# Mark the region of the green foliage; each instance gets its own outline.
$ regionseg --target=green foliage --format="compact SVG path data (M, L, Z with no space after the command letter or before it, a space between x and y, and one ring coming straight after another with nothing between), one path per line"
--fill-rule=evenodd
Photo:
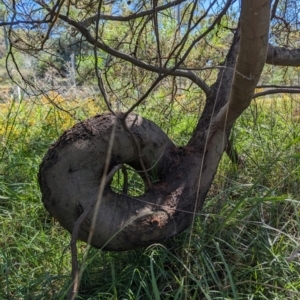
M111 181L111 186L116 193L121 193L125 190L123 189L126 188L126 193L131 196L136 196L141 195L143 194L145 190L144 183L142 179L138 173L127 165L124 165L124 170L118 170L114 176L112 182Z
M103 252L96 249L90 249L84 269L78 299L256 299L298 299L300 295L300 264L298 255L300 222L299 217L300 172L299 156L300 150L298 109L293 98L283 97L254 102L237 123L232 134L235 145L244 159L244 164L237 168L224 156L204 208L198 215L192 228L171 239L148 248L120 253ZM77 106L75 118L54 106L46 103L44 99L33 102L24 101L1 104L0 111L0 250L0 299L65 299L70 285L71 260L69 247L70 235L44 210L36 178L39 164L48 147L63 131L75 124L75 119L87 117L99 112L98 108L82 101L81 105L75 101L71 103L55 98L56 103L68 110ZM196 95L190 92L173 99L160 91L147 101L147 111L140 106L140 113L158 123L180 145L187 141L197 120L197 107L201 106L201 101L195 102ZM86 245L78 241L79 261L86 253ZM165 105L158 105L162 98L168 100ZM128 179L133 188L138 188L138 184ZM119 183L122 189L122 177ZM132 192L139 193L139 189Z

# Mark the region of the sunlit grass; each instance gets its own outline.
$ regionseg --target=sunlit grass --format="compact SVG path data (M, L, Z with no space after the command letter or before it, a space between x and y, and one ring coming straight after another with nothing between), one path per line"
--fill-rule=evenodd
M297 117L297 99L284 98L255 102L238 121L233 131L233 139L240 155L244 157L244 164L238 168L224 156L205 206L196 221L193 231L188 230L160 245L154 245L146 249L117 253L103 252L93 248L89 252L82 279L78 299L300 299L300 264L297 252L299 248L300 210L299 202L300 186L300 128ZM54 104L42 99L1 104L0 113L0 299L65 299L70 282L71 259L69 246L70 236L45 210L41 202L37 178L39 163L50 145L61 133L79 120L102 112L95 101L67 101L55 96ZM165 119L156 112L154 106L145 115L161 125L175 140L176 144L185 144L197 119L177 105ZM122 174L114 178L117 188L123 188ZM78 243L80 261L85 253L85 243ZM142 187L131 181L133 194L141 192ZM169 120L172 126L167 129Z

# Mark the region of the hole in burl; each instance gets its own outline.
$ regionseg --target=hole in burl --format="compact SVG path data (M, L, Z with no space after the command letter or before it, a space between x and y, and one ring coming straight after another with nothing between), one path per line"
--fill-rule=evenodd
M126 194L132 196L139 196L144 194L145 192L145 185L143 180L139 173L126 164L124 164L122 168L117 171L114 175L110 185L111 188L114 192L122 194Z

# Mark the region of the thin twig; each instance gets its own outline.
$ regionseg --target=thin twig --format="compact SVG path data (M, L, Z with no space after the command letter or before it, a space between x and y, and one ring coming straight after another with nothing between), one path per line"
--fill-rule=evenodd
M98 86L100 90L107 107L110 112L114 115L116 115L111 107L105 88L101 74L99 71L98 64L98 49L95 44L94 46L94 56L95 62L94 66L95 72L97 78ZM98 18L96 24L96 28L95 30L96 34L95 38L97 42L99 38L99 23L100 19ZM102 1L99 1L98 8L98 17L100 13L102 5Z
M123 193L127 195L128 191L128 175L127 168L123 165L122 167L122 171L124 179L123 184Z
M105 186L111 181L114 175L119 169L123 169L124 165L123 164L119 164L115 166L114 166L110 172L106 176Z
M106 185L112 178L115 172L122 167L122 164L117 165L113 168L109 174L107 174L109 166L111 155L115 134L116 129L116 125L114 122L111 135L109 142L105 164L103 174L101 181L97 198L93 200L75 222L74 227L72 232L71 245L72 272L71 270L72 277L72 285L70 290L68 299L75 300L78 290L82 273L82 267L80 272L78 272L78 266L77 251L76 242L79 234L80 226L90 212L94 207L94 212L87 242L88 246L90 243L94 232L97 215L101 202L104 189ZM84 260L81 264L84 265ZM88 253L88 251L85 252Z
M121 21L128 21L147 16L151 15L153 12L152 7L151 9L131 14L127 16L122 16L120 15L116 16L103 14L99 13L82 21L81 23L86 27L88 27L92 24L98 20L99 16L102 20ZM185 0L178 0L159 6L157 6L156 11L158 12L163 11L167 9L187 1Z
M179 76L188 78L203 90L206 95L210 92L210 87L194 73L190 71L180 70L175 69L182 63L181 59L179 64L172 68L160 68L159 66L155 66L144 62L130 55L124 53L112 48L100 41L95 39L92 35L81 23L74 20L64 15L60 14L59 17L63 21L68 23L79 31L85 37L87 42L93 45L115 57L117 57L129 62L136 66L149 71L157 73L162 74L173 76ZM47 7L44 8L48 9Z

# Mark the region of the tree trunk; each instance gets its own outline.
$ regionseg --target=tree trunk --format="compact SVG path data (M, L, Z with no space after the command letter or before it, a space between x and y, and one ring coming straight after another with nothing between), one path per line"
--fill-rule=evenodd
M144 181L154 174L158 174L156 180L142 196L136 197L115 193L107 181L99 210L90 212L81 225L78 238L87 242L94 212L96 215L96 225L91 242L93 246L108 250L126 250L149 245L156 242L160 242L182 231L190 225L196 212L201 208L216 172L219 162L228 142L228 137L233 123L250 103L257 83L266 59L270 9L270 0L243 0L242 5L240 28L236 33L222 69L219 74L217 80L208 93L205 108L193 135L186 147L177 148L161 129L152 122L131 113L125 120L126 126L123 126L124 116L108 114L92 118L78 124L64 134L49 150L40 166L39 179L44 204L48 211L68 230L72 233L75 221L97 200L101 180L103 176L109 142L115 122L116 130L108 173L120 164L126 163L140 173Z
M134 114L130 114L126 120L126 124L140 144L142 158L149 177L157 174L156 183L141 196L135 197L114 192L108 183L105 188L100 208L97 214L97 221L91 244L96 247L108 250L125 250L148 245L154 242L159 242L182 231L189 226L194 212L198 211L203 202L199 200L195 207L195 198L204 199L209 188L210 182L203 187L199 179L202 168L202 154L195 151L191 146L184 148L176 148L163 131L151 121L142 118ZM121 163L126 163L142 175L142 168L134 142L131 136L124 128L121 122L121 115L104 114L81 122L65 133L61 137L49 150L40 167L39 180L43 197L43 202L48 211L68 230L72 232L75 222L89 204L94 203L97 196L105 162L108 143L114 122L116 122L116 133L111 158L109 171ZM90 212L80 227L79 239L87 241L94 211Z

